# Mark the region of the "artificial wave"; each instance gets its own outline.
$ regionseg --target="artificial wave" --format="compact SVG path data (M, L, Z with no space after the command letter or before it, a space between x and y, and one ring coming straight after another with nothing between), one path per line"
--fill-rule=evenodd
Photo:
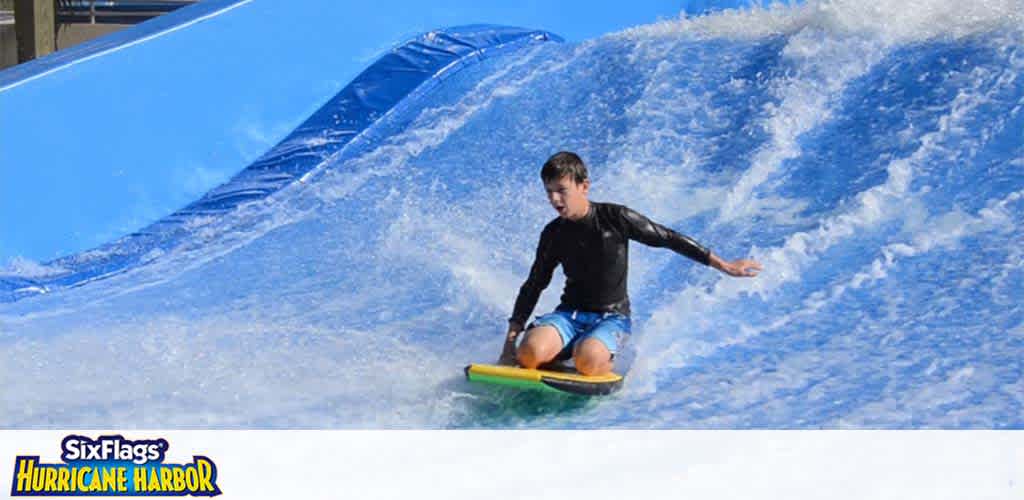
M1021 2L820 2L719 12L643 26L570 45L542 32L485 27L438 30L396 50L487 32L486 40L462 44L392 99L359 116L337 113L352 101L340 95L233 181L150 228L79 255L4 271L0 315L0 425L7 427L410 427L847 428L1018 428L1024 425L1024 25ZM668 252L633 244L630 292L633 300L636 361L621 393L593 400L486 390L460 380L464 363L496 357L506 317L531 261L540 229L553 217L537 175L545 157L563 148L578 152L592 169L592 199L624 203L730 257L754 256L766 266L756 280L733 280ZM537 312L555 306L562 284L557 273Z

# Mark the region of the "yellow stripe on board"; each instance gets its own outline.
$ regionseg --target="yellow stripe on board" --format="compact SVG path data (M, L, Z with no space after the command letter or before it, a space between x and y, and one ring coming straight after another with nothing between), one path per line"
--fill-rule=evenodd
M593 376L586 376L578 374L545 370L527 369L518 367L480 364L472 364L469 368L470 373L475 374L502 377L506 378L539 382L544 378L597 384L615 382L622 380L621 376L615 373Z

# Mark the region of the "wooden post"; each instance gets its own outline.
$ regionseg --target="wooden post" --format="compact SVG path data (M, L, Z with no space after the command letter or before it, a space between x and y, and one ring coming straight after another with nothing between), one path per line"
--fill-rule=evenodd
M55 50L55 13L53 0L15 0L15 28L18 47L18 59L20 63L48 54Z

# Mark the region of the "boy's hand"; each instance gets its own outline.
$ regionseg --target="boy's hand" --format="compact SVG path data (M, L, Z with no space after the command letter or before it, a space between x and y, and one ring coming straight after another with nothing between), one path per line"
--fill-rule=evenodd
M731 276L738 277L752 277L757 276L759 272L763 269L762 265L757 261L750 259L739 259L731 262L725 261L711 253L709 264L713 267Z
M510 323L507 331L503 348L497 364L502 365L513 366L517 365L517 360L515 342L516 338L521 332L523 328L519 325Z

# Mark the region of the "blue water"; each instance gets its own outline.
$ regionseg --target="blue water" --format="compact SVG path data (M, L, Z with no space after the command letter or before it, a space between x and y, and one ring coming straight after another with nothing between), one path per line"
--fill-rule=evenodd
M415 105L378 121L369 137L311 178L220 217L194 218L189 238L120 274L0 306L0 427L261 427L1024 428L1024 27L1019 0L964 7L938 2L887 3L821 2L660 22L578 44L543 44L482 61L459 71ZM758 279L732 279L664 250L633 245L629 288L634 304L635 360L623 391L602 400L521 393L469 385L460 378L462 365L496 357L515 294L529 268L540 229L553 217L537 174L545 157L562 148L577 151L591 167L593 200L622 202L708 245L725 258L753 256L766 266ZM536 312L554 308L563 282L558 272ZM26 281L53 271L40 264L21 270Z

